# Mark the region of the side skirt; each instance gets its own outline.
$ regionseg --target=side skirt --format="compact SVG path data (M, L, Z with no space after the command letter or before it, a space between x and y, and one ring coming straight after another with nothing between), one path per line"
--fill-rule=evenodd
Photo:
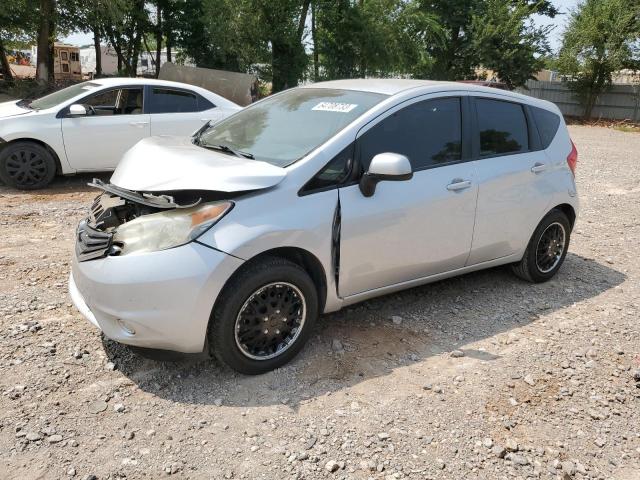
M469 266L454 270L391 285L367 291L346 297L344 297L342 307L350 305L376 297L434 282L448 278L472 272L519 261L522 257L522 253L517 253L511 255Z

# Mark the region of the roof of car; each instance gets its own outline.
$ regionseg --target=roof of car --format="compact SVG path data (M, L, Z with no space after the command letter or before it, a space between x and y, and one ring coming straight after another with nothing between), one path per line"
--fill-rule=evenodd
M450 82L434 80L423 80L399 78L359 78L361 79L333 80L326 82L310 83L301 88L329 88L339 90L355 90L363 92L369 92L392 96L410 90L422 89L421 93L431 93L451 91L460 91L486 93L506 97L512 100L542 107L559 113L558 107L551 102L512 91L474 84L459 82Z
M531 103L536 101L531 97L511 91L502 90L490 87L460 82L441 81L412 79L396 79L386 78L384 79L351 79L327 81L310 84L305 85L303 88L321 88L351 90L363 91L382 94L392 96L408 90L428 87L432 91L471 91L495 94L512 97L521 101L526 101Z
M184 84L179 82L175 82L155 79L145 78L116 77L115 77L108 77L104 78L100 78L91 80L91 83L95 83L107 86L114 86L126 84L135 84L158 85L188 86L188 87L192 88L195 86Z

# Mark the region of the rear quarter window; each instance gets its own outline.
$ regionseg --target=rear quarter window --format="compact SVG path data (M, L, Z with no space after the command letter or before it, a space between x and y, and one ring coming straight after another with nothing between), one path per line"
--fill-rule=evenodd
M560 118L557 114L541 108L535 107L530 107L539 133L543 149L545 149L549 146L556 134L560 123Z

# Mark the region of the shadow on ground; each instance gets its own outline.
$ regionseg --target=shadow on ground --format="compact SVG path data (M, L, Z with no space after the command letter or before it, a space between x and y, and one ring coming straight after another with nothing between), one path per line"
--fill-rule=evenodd
M505 268L497 268L458 277L371 300L320 318L314 335L298 357L285 367L264 375L252 377L240 375L202 355L169 354L168 360L160 361L143 358L127 347L104 339L105 350L117 367L143 390L176 402L192 404L210 404L221 398L225 405L240 406L256 406L286 403L295 408L302 400L338 391L369 379L389 374L395 369L422 361L431 356L456 349L464 349L466 356L482 361L492 361L500 357L489 351L469 349L466 345L528 324L549 313L597 296L623 282L625 275L596 261L569 253L562 269L552 281L535 285L518 280ZM337 339L344 345L344 353L332 352L332 339ZM388 320L392 315L399 315L404 319L399 326Z

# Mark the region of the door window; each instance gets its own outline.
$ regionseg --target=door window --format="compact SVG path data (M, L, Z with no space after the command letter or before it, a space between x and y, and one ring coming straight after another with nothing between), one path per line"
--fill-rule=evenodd
M163 88L159 88L153 87L152 92L149 113L153 114L166 113L178 113L197 112L203 110L198 107L198 100L195 93L186 91Z
M115 115L141 114L143 105L143 88L127 88L123 89L117 89L109 90L98 93L83 100L82 104L89 108L89 115L93 114L98 116Z
M528 133L528 127L523 108L520 104L504 101L480 98L476 100L478 127L480 138L480 156L485 157L523 152L529 150Z
M392 152L407 156L414 170L418 170L443 164L460 161L462 157L461 101L458 97L429 100L415 103L404 108L385 118L361 136L358 141L359 155L362 168L365 172L373 157L379 153Z

